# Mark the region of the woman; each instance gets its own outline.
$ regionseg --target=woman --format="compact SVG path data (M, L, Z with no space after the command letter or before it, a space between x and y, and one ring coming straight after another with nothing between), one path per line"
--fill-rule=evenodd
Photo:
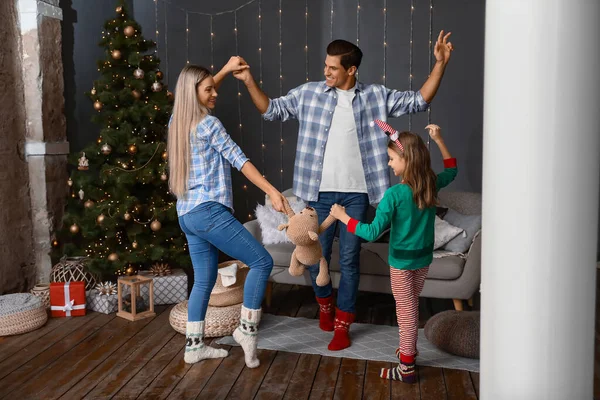
M245 283L240 325L232 336L243 347L246 365L250 368L259 367L259 361L256 356L257 331L261 316L261 305L268 278L274 262L269 254L232 214L233 204L230 165L238 169L255 185L271 197L274 209L284 213L285 197L264 178L227 133L221 122L211 114L216 104L218 86L226 74L248 68L239 57L232 57L219 73L213 77L207 69L199 66L189 65L183 68L177 81L174 107L169 129L168 139L169 187L177 198L177 209L180 225L187 238L194 271L194 284L188 303L188 317L184 359L186 363L194 363L204 359L226 357L227 350L213 348L203 343L204 322L209 298L217 276L219 250L247 264L250 268Z

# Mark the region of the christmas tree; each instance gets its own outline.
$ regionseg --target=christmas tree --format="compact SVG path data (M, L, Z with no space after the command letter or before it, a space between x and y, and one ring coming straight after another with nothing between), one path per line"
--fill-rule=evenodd
M99 76L88 95L96 112L92 120L101 127L98 139L80 152L70 155L69 164L73 168L68 182L70 192L63 220L63 226L53 243L55 259L63 255L89 257L89 270L105 279L110 279L127 271L149 268L155 263L167 263L172 267L190 266L190 261L185 238L179 227L175 206L175 199L168 191L166 139L168 124L174 97L161 82L163 75L159 68L160 60L151 51L156 45L153 41L144 39L140 26L128 14L124 0L120 0L116 8L116 18L106 21L99 45L105 49L105 59L98 61Z

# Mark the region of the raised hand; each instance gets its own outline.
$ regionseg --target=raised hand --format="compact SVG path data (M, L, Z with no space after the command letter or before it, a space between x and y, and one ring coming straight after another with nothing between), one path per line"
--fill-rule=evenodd
M432 140L436 142L442 139L441 130L441 129L438 125L432 124L430 124L425 127L425 129L429 130L429 134Z
M238 79L245 83L249 82L253 79L249 67L248 68L233 72L233 76Z
M438 37L437 41L434 47L434 54L437 62L442 62L445 64L450 60L451 52L455 49L452 43L447 40L451 34L450 32L444 35L444 31L441 30Z
M239 56L232 56L223 68L227 73L233 73L245 70L250 68L246 61L241 57Z

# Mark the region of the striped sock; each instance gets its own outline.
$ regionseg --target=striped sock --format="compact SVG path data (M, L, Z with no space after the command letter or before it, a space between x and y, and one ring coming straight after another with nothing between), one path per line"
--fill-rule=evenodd
M412 384L416 383L416 379L415 364L407 364L399 363L397 367L391 368L382 368L380 373L380 377L386 379L399 381Z

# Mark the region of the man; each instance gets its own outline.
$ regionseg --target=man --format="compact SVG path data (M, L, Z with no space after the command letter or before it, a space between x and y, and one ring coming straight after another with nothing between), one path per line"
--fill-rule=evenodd
M293 193L317 210L320 223L328 216L332 205L336 203L343 206L350 217L364 221L368 206L379 202L390 185L387 163L387 137L369 124L376 119L386 121L388 117L398 117L404 114L426 111L437 91L454 47L441 30L434 49L436 63L429 77L418 92L393 90L380 85L368 85L357 81L356 74L362 60L362 52L355 44L342 40L336 40L328 44L324 70L325 81L309 82L291 90L287 95L272 100L259 88L248 68L233 75L244 82L257 108L268 121L296 119L300 122L294 170ZM340 350L351 346L348 332L355 315L355 305L359 282L359 258L361 243L358 237L341 228L340 235L340 280L337 299L337 307L334 315L331 283L322 287L316 285L318 265L309 267L316 298L320 307L320 329L334 332L334 336L328 347L329 350ZM319 236L324 255L329 263L337 222Z

